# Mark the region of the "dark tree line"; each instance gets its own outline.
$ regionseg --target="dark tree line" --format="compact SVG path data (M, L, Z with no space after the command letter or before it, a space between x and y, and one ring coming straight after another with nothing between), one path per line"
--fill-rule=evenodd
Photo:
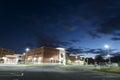
M93 64L98 63L96 64L104 63L108 63L109 61L108 57L107 59L105 59L100 55L98 55L94 58L96 59L90 58L86 58L85 61L89 63L87 64ZM120 56L112 56L114 57L110 57L111 62L114 63L120 63Z

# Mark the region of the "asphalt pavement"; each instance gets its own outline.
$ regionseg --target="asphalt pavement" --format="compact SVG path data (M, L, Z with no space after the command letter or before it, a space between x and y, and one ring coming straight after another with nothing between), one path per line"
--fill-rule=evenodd
M115 74L100 72L95 72L97 71L88 70L92 68L91 66L68 66L52 65L41 65L39 66L0 66L0 80L120 80L120 76L119 74Z

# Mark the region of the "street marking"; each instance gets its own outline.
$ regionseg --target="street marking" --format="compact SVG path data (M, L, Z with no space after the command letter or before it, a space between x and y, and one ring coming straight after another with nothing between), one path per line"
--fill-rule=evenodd
M21 76L24 76L24 73L21 73Z
M20 80L18 79L12 79L15 80Z
M3 73L1 74L0 75L1 76L24 76L24 73Z

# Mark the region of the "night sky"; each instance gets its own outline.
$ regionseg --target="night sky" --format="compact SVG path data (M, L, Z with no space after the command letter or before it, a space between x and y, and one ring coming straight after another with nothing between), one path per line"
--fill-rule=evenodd
M25 52L25 48L28 47L31 49L37 48L41 46L56 47L63 47L67 49L75 50L81 53L87 50L92 53L92 51L95 52L95 50L99 50L104 49L104 44L108 44L109 45L111 50L114 50L114 54L120 52L120 0L39 0L38 2L32 1L34 2L30 1L19 2L18 0L14 1L8 0L10 1L1 1L0 4L0 47L15 51L17 53L21 53Z

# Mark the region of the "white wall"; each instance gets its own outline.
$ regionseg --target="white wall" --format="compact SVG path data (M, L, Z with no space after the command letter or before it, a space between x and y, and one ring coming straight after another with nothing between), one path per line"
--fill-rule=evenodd
M67 65L66 64L66 50L63 48L55 48L59 50L59 64ZM62 55L62 56L61 57L61 55Z

